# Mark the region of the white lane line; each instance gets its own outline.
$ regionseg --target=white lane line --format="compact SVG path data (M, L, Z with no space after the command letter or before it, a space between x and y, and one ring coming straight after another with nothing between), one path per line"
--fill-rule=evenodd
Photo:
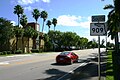
M79 66L72 70L67 73L56 80L62 80L62 78L63 78L71 73L74 73L74 69L75 70L79 67L84 66L89 63L83 63L79 65Z
M16 59L18 60L14 60L4 61L0 62L0 65L7 65L11 63L12 62L22 61L24 59ZM16 57L22 57L33 56L31 54L27 54L25 55L19 55L7 56L5 56L9 58ZM4 57L3 56L3 58L4 58Z
M33 56L30 54L22 54L24 55L19 55L7 56L5 57L22 57Z
M24 59L16 59L18 60L13 60L0 62L0 65L7 65L13 62L22 61Z
M6 65L10 63L7 61L3 61L5 62L0 62L0 65Z

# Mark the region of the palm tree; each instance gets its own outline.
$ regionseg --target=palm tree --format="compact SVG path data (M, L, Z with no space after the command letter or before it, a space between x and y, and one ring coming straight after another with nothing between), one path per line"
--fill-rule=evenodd
M114 2L114 6L112 5L107 5L103 8L106 9L113 9L109 12L108 17L108 22L107 20L108 30L109 31L108 36L111 35L111 39L115 39L115 52L117 53L112 54L113 62L113 64L114 68L113 66L114 76L114 80L120 80L120 76L119 78L120 74L120 70L119 66L120 64L119 63L120 59L119 61L120 57L118 56L120 56L119 49L119 45L118 40L119 42L118 38L118 34L119 28L117 27L120 27L120 4L119 6L120 0L113 0Z
M42 11L41 14L41 18L43 18L43 22L42 31L43 34L44 25L44 21L45 22L48 16L48 13L46 11Z
M118 32L120 24L120 15L117 10L118 10L116 6L114 5L114 6L109 4L110 5L107 5L103 8L106 9L111 9L111 10L108 15L108 19L107 23L108 27L108 32L109 30L108 36L111 36L112 41L114 38L115 40L115 50L118 54L119 45L118 44L119 39L118 41ZM115 1L117 1L117 0L114 1L114 3L114 4L117 3ZM119 4L119 3L118 2L118 4Z
M27 47L27 49L28 47L27 52L29 52L29 38L32 38L33 34L33 30L35 30L33 28L29 26L30 27L25 28L24 33L24 37L27 37L27 42L28 42Z
M36 25L37 23L38 19L40 16L40 11L38 9L34 9L32 13L33 17L36 21ZM33 38L33 49L36 49L36 38ZM37 35L38 39L39 40L39 35ZM39 34L39 33L40 32L36 33ZM39 42L40 42L41 41L39 41ZM40 47L40 46L39 45L39 47Z
M33 17L36 21L37 24L38 19L40 16L40 11L37 9L33 9L32 16L33 14Z
M20 5L16 5L14 8L14 14L17 14L18 18L18 26L19 28L19 24L20 14L23 14L24 10Z
M56 35L55 32L55 28L57 23L57 19L55 18L52 19L52 23L54 26L54 40L53 38L54 44L53 43L54 46L53 47L55 52L55 39Z
M32 34L33 44L33 49L36 49L36 38L38 37L38 33L37 30L33 30L33 36Z
M26 15L22 15L20 19L20 23L23 27L25 30L25 26L27 25L27 19ZM24 36L22 34L22 50L24 54Z
M40 39L44 38L43 37L44 24L44 23L46 20L48 16L48 13L46 11L42 11L41 14L41 18L43 18L43 23L42 30L42 34L40 34ZM41 47L41 39L39 43L40 43L40 45ZM40 47L39 48L40 51ZM43 47L42 46L42 48L43 48Z
M55 18L52 19L52 23L54 26L54 30L55 32L55 28L57 23L57 19Z
M51 24L52 24L50 20L48 20L46 25L48 26L50 32L50 28Z
M22 15L20 19L20 23L23 27L24 29L27 24L27 19L26 15Z
M17 46L18 42L18 38L21 37L22 37L24 30L22 28L18 27L15 26L14 31L16 39L16 51L18 48L18 44Z

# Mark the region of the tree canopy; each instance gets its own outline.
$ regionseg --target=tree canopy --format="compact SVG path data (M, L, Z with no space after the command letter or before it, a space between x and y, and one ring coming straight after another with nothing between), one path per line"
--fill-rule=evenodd
M4 49L2 50L7 49L9 48L7 48L8 46L7 45L9 44L9 40L14 36L14 31L13 33L14 29L14 28L11 22L8 20L4 18L0 18L0 45L1 49L0 50ZM5 49L5 47L6 47L6 48Z
M86 48L87 47L88 39L83 37L81 37L75 33L71 32L66 32L54 31L52 30L48 32L49 33L44 35L46 40L45 40L45 47L47 48L48 45L46 45L47 44L49 43L49 46L51 45L51 47L48 48L51 48L51 50L54 48L52 48L54 44L57 51L58 50L64 49L67 50L65 49L69 50L73 47L75 47L77 49L78 47L78 49L82 48Z

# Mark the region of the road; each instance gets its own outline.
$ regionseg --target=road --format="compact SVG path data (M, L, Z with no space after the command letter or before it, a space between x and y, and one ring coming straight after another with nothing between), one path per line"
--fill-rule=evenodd
M0 80L63 80L64 78L65 77L69 75L69 73L73 73L76 68L77 70L77 68L86 64L87 63L83 61L87 61L88 59L96 57L98 52L98 49L90 49L86 50L78 50L72 51L79 55L79 62L77 63L75 63L71 65L57 65L55 61L56 54L57 55L61 52L54 52L43 54L45 53L41 54L35 54L17 55L4 57L0 57ZM101 49L101 52L105 50L103 49Z

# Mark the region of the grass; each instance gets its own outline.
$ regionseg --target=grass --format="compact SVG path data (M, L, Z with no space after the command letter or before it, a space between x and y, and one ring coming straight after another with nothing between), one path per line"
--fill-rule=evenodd
M113 75L113 69L112 56L112 51L108 51L107 55L108 55L107 61L106 74L106 80L114 80Z

